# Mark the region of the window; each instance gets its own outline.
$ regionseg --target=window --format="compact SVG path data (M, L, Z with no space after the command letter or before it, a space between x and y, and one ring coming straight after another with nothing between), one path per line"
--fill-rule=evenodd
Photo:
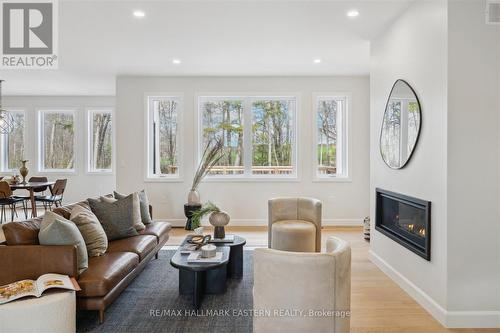
M325 96L315 96L315 143L313 149L315 156L315 178L323 179L343 177L347 178L347 142L346 117L347 97Z
M199 152L203 151L209 139L217 137L223 140L224 146L223 158L219 162L209 173L213 176L227 176L257 178L268 178L291 177L296 176L295 149L295 125L296 97L255 97L251 96L237 97L199 96L200 132Z
M202 101L200 105L202 117L202 147L205 147L208 141L212 138L218 137L222 139L224 146L223 158L219 161L217 165L211 169L210 174L215 175L240 175L244 173L243 160L243 102L241 99L219 98L210 98Z
M39 112L39 128L40 134L39 151L40 171L74 171L75 167L75 116L74 111L48 111L44 110Z
M112 130L112 110L89 110L88 115L89 132L88 143L89 172L111 172L112 170L113 147Z
M172 178L179 178L180 143L179 142L180 137L179 124L181 101L180 97L148 97L148 178L155 178L159 177Z
M252 174L275 175L289 175L294 173L293 156L293 111L295 108L295 100L289 99L263 99L252 101Z
M9 111L13 117L14 123L13 131L8 134L1 134L0 142L2 161L2 171L9 171L18 170L21 165L21 162L25 157L24 131L25 127L25 116L24 111L14 110L9 110Z

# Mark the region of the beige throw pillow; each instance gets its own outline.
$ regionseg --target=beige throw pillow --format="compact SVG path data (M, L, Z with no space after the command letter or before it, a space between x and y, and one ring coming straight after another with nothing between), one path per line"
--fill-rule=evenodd
M108 245L108 240L105 232L101 224L95 215L91 210L85 208L80 205L75 205L72 209L70 219L78 228L85 242L87 248L88 256L91 257L101 256L106 252Z

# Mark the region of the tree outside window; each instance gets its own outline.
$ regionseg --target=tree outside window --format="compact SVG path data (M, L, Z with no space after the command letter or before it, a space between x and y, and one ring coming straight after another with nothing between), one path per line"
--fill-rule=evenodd
M113 152L112 133L112 111L102 111L92 110L89 111L90 133L89 151L90 163L89 168L91 172L101 171L112 171L112 156Z
M25 159L25 143L24 145L25 137L25 115L24 111L16 110L9 110L13 117L14 121L13 129L10 133L1 135L1 152L2 156L1 161L2 161L1 170L6 171L18 170L21 165L21 161Z
M150 124L149 125L149 175L156 177L170 176L178 177L179 173L179 117L180 99L176 97L158 96L160 97L149 97L148 99Z
M293 127L291 107L292 101L288 100L261 100L252 102L252 110L253 122L252 126L253 142L253 155L252 174L291 174L293 171L292 157L293 141Z
M224 152L223 157L211 171L210 175L223 176L255 177L262 176L291 176L295 174L294 150L295 146L295 134L294 121L296 102L295 97L235 97L205 96L199 98L201 133L200 147L204 147L210 138L221 138L224 144Z
M203 146L205 146L210 139L217 138L221 138L224 145L224 155L217 165L211 169L210 174L215 175L240 174L244 174L243 161L243 102L240 100L231 100L219 100L205 101L202 105Z
M74 126L74 113L71 111L42 111L41 116L41 126L42 134L41 138L42 156L42 166L44 170L74 170L74 158L75 135Z
M314 148L316 168L316 177L324 179L326 178L347 177L347 143L346 114L347 98L340 96L316 96L315 103L315 110L316 116L315 121L316 131L315 144Z

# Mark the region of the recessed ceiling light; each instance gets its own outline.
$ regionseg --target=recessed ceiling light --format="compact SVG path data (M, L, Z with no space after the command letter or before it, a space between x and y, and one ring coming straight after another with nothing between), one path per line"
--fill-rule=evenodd
M316 65L317 64L321 63L321 59L317 58L318 59L314 59L313 61Z
M354 9L351 9L353 10L349 10L347 13L347 16L351 18L353 18L359 16L359 11Z
M172 63L176 65L181 64L181 60L179 59L174 59L173 58Z
M134 17L140 18L145 17L145 12L143 11L137 10L133 12Z

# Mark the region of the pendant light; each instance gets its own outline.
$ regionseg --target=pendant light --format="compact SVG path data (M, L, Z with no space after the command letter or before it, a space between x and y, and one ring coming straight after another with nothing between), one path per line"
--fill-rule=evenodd
M14 119L12 115L12 114L2 107L2 91L1 89L3 80L0 80L0 134L8 134L12 132L14 128Z

